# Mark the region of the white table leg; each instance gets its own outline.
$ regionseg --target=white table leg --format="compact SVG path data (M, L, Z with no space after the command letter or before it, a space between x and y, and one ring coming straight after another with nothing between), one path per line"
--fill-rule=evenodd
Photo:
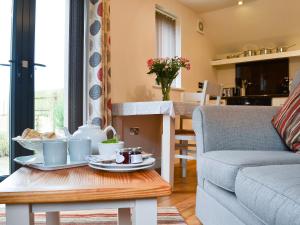
M118 225L130 225L132 224L131 219L131 209L129 208L119 208L118 211Z
M46 212L46 225L59 225L60 223L60 216L59 212Z
M124 129L123 125L124 121L122 120L125 119L121 116L113 116L112 119L113 126L116 130L118 135L119 135L120 140L124 140Z
M135 201L135 206L133 210L133 216L132 214L133 223L131 224L136 225L157 225L157 200L155 199L141 199Z
M162 143L161 164L161 176L172 186L173 186L174 172L174 164L175 144L175 138L174 140L175 132L175 119L171 117L168 115L163 115L163 126Z
M6 205L6 225L34 225L34 216L32 212L31 205L27 204L14 204L10 205Z
M182 174L181 174L183 178L185 178L187 174L187 159L182 159L182 165L181 163L182 170ZM182 151L182 155L187 156L187 154L188 154L186 149L183 149ZM186 143L184 144L187 144L187 141L185 141Z

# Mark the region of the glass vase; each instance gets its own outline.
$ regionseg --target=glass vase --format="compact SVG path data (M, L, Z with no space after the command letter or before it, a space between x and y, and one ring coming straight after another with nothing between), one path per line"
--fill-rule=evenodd
M162 87L162 100L165 101L169 101L170 99L170 86L168 85L164 86L163 84Z

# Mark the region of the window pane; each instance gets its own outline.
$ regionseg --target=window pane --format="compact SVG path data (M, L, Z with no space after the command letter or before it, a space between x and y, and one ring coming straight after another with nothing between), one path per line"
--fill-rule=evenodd
M1 36L0 47L0 63L5 65L0 65L0 176L9 174L9 105L10 83L10 70L9 61L11 57L11 31L12 5L12 1L6 0L0 0L0 32Z
M68 64L67 55L68 37L67 39L68 30L67 1L55 0L50 1L40 0L36 0L36 15L35 38L35 62L38 63L43 64L47 67L35 66L35 129L43 132L52 131L61 132L61 129L64 125L65 100L67 71Z
M158 12L156 12L156 26L157 46L157 56L160 57L174 57L176 54L176 21L173 19L169 17Z

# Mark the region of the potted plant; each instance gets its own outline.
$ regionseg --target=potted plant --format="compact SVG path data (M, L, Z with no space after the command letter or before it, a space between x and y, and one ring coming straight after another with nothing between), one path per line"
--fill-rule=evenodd
M178 75L180 68L185 68L190 71L190 64L189 60L181 57L175 57L173 58L161 58L149 59L147 62L149 70L150 71L146 74L155 74L156 76L156 81L157 85L161 85L163 98L163 101L167 101L170 100L170 93L171 85L173 81Z
M112 156L116 154L120 149L124 148L124 143L123 141L119 141L119 140L116 135L114 138L102 141L98 144L99 152L100 155L108 156Z

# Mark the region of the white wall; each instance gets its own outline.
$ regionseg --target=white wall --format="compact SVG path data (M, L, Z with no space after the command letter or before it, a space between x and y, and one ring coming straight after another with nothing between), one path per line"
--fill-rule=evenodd
M300 31L299 27L300 15L299 11L300 7L300 0L257 0L246 3L242 6L236 6L210 12L200 15L204 20L207 37L211 40L215 48L216 53L215 58L234 52L238 52L248 49L258 49L264 47L271 48L280 45L298 44L294 47L288 50L300 49ZM234 85L235 70L233 65L230 66L218 67L217 72L218 82L223 83L228 86ZM290 77L292 78L296 71L300 69L300 58L294 58L290 60Z
M214 54L213 48L207 37L196 32L196 23L199 17L195 12L174 0L111 0L111 26L112 56L111 60L112 68L112 102L161 100L161 90L153 88L154 83L154 76L147 75L146 61L150 58L156 56L155 19L155 5L157 4L161 6L178 17L181 24L182 56L191 60L192 69L189 71L183 70L182 81L182 87L187 91L196 91L198 82L207 79L216 81L216 77L213 69L210 65L210 61ZM180 92L173 91L170 98L178 99Z

